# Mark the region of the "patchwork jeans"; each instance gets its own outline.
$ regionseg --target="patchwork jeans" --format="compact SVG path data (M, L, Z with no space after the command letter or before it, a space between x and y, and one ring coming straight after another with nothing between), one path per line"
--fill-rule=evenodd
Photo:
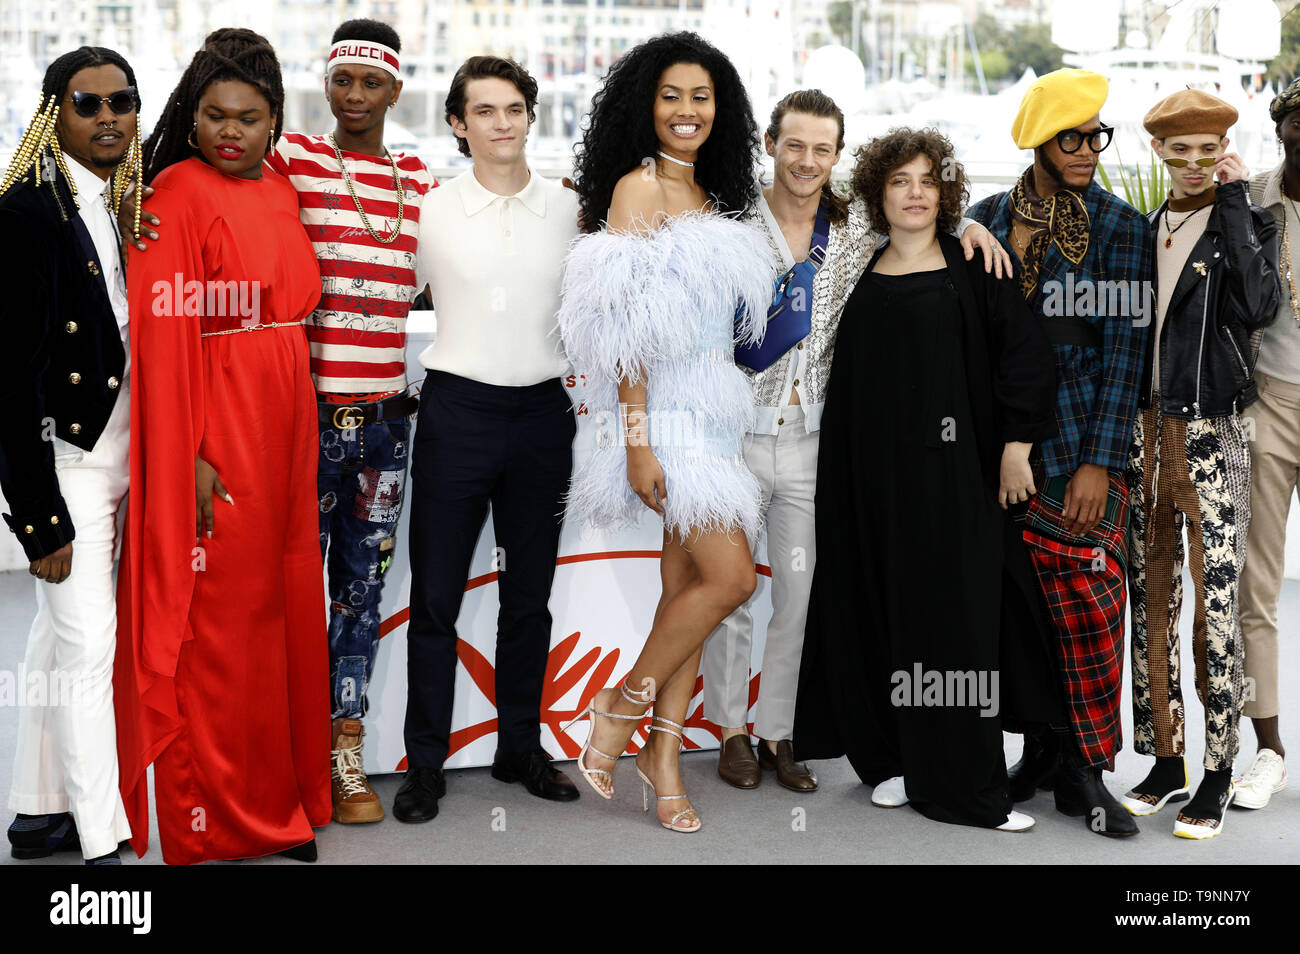
M361 717L368 707L366 694L379 642L379 611L383 579L395 552L395 529L401 512L409 452L410 418L402 417L344 429L331 423L321 422L318 485L321 551L327 571L330 606L328 632L330 664L332 718Z
M1148 407L1137 417L1128 470L1132 504L1129 530L1135 749L1141 754L1168 757L1184 755L1186 744L1185 717L1181 690L1178 621L1183 601L1182 568L1186 558L1194 586L1192 650L1197 694L1205 707L1206 732L1205 769L1230 770L1239 747L1239 716L1243 701L1244 644L1240 627L1238 594L1250 517L1250 460L1245 432L1237 416L1187 420L1165 416ZM1187 549L1184 553L1184 526L1187 534Z

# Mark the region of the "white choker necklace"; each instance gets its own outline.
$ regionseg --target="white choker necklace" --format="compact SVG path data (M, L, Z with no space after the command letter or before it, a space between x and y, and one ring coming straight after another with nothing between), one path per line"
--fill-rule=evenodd
M681 160L666 154L660 149L657 154L662 158L682 166L689 167L693 167L696 163Z

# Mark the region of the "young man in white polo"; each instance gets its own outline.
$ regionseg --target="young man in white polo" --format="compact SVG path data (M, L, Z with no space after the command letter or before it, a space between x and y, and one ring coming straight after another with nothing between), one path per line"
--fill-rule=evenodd
M409 768L394 802L394 816L405 822L432 820L445 789L442 767L449 752L457 650L456 623L474 550L490 508L498 547L506 553L497 583L500 602L495 669L498 747L492 773L499 781L522 782L532 795L564 802L579 797L571 779L552 767L540 740L540 706L551 631L550 598L576 426L572 405L561 381L569 366L555 325L563 258L578 227L577 194L530 171L523 152L538 97L536 81L516 62L482 55L467 60L454 75L446 101L446 118L473 167L428 196L421 220L418 281L429 286L437 318L437 337L419 359L427 369L413 449L410 549L412 580L408 630L408 700L404 734Z

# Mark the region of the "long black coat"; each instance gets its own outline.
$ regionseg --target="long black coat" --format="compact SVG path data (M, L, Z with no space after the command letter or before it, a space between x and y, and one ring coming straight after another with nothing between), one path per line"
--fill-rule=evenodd
M0 403L5 419L0 431L0 488L12 512L2 515L32 561L42 558L74 539L75 531L56 477L52 434L84 450L93 449L108 421L121 389L126 357L104 279L105 271L62 174L37 186L31 173L0 196L0 323Z
M914 806L939 820L981 825L999 825L1010 808L999 728L1009 722L1046 722L1061 715L1048 616L1016 523L996 506L1002 451L1006 441L1040 442L1055 435L1055 362L1044 331L1012 282L986 275L980 255L966 263L957 240L941 234L947 280L956 296L956 331L965 391L978 471L965 470L983 486L953 486L930 470L926 448L898 451L890 440L899 409L868 406L885 381L912 380L910 369L935 360L934 355L881 353L879 342L894 338L883 323L898 320L878 298L851 299L842 317L821 429L816 504L817 557L797 698L793 740L799 759L847 756L865 783L904 774ZM913 652L929 666L1000 670L998 719L901 709L890 699L890 679ZM938 396L898 393L897 402L922 402L924 420L938 420Z

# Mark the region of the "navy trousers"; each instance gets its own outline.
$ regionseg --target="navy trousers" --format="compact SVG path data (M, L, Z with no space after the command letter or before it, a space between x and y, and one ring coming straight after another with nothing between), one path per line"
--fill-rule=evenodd
M524 387L494 386L439 371L429 371L424 384L412 450L411 518L409 540L412 580L408 629L408 698L404 734L409 767L441 768L448 754L457 656L456 625L475 548L491 506L497 548L499 610L495 668L495 691L498 716L498 748L521 753L540 746L539 716L552 621L548 606L562 522L563 500L572 470L572 443L576 428L572 405L559 378Z

